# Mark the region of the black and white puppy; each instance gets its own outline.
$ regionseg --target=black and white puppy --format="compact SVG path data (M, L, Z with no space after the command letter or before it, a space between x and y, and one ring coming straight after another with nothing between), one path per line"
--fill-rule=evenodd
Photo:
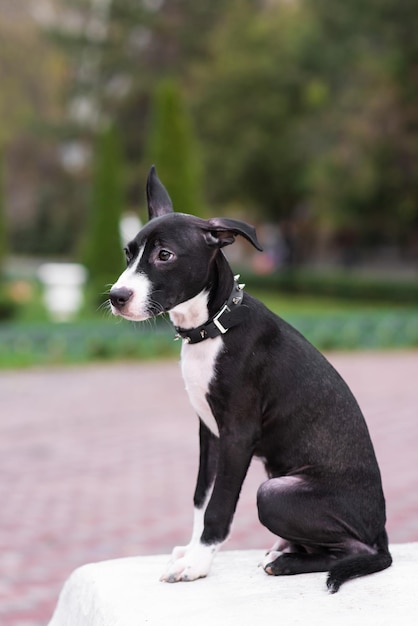
M143 320L167 311L182 340L181 368L190 402L200 418L200 463L194 497L195 516L191 542L185 547L175 548L162 580L170 582L195 580L208 574L214 555L228 536L242 485L253 455L263 459L268 478L258 489L257 502L260 521L279 539L264 561L264 570L270 575L285 575L328 570L327 586L331 592L336 592L344 581L382 570L392 564L385 527L385 503L377 461L363 415L349 388L330 364L300 333L245 292L237 282L221 249L240 235L260 250L254 227L237 220L220 218L206 220L173 211L172 202L152 167L147 180L147 197L150 220L126 247L127 267L109 292L112 312L129 320Z

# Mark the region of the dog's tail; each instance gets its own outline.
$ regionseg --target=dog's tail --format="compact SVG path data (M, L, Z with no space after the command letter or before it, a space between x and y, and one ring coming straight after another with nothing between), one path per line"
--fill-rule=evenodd
M391 565L392 561L388 546L388 539L386 531L384 529L379 536L377 542L377 552L374 554L357 554L343 559L331 567L327 580L327 587L331 593L337 592L342 584L346 581L350 579L367 575L386 569Z

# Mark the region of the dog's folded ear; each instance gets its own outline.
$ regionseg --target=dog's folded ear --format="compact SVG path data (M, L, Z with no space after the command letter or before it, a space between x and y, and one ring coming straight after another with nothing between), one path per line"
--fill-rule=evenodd
M157 176L155 165L152 165L148 174L146 186L146 191L149 220L173 212L173 208L172 203L167 191Z
M241 235L251 243L257 250L262 251L262 248L257 239L255 228L248 224L239 220L224 218L212 218L207 220L203 228L205 232L205 237L208 245L220 248L233 243L237 235Z

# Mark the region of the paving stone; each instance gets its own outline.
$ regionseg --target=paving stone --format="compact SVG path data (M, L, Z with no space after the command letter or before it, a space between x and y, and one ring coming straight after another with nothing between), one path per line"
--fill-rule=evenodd
M177 362L119 364L6 372L0 373L0 494L2 505L0 516L0 623L9 626L46 626L63 583L73 569L87 562L130 556L170 552L173 546L187 543L191 531L193 490L198 458L198 424L187 399ZM389 538L392 543L418 541L418 472L416 468L416 452L418 445L418 351L401 352L333 354L329 357L353 389L367 420L381 468L387 501ZM254 460L243 488L228 549L265 549L273 543L271 535L258 522L255 501L256 489L264 477L261 463Z

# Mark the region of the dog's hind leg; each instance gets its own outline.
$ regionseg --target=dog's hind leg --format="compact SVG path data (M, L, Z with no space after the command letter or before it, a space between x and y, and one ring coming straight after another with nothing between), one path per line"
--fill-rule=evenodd
M271 551L267 553L262 563L264 570L271 575L288 575L321 571L328 571L335 558L329 551L320 548L308 549L303 542L308 540L311 545L320 539L324 540L326 536L314 538L315 528L319 526L318 517L318 508L314 511L312 506L312 487L307 485L303 478L298 476L287 476L271 479L262 484L258 491L257 502L260 521L270 530L277 535L287 539L280 539Z
M288 540L283 553L274 552L264 558L263 565L266 572L273 575L287 575L331 570L329 586L331 591L336 591L341 583L351 577L365 573L370 569L380 565L375 563L377 555L377 547L363 542L340 510L338 497L333 497L317 483L299 476L286 476L270 479L260 486L257 497L257 501L260 521L273 533ZM346 561L347 565L353 561L353 566L348 573L343 565ZM358 566L358 574L354 571Z
M293 552L289 553L284 553L278 556L272 562L263 564L266 572L271 575L288 575L326 571L330 569L331 565L335 562L335 558L329 553L300 553Z
M267 571L267 566L273 562L279 557L283 554L296 553L307 553L304 547L285 540L281 538L278 538L270 549L266 552L264 557L258 566L260 566Z
M305 552L296 551L280 553L272 552L267 555L262 564L266 573L274 576L329 571L327 586L331 593L337 592L342 584L349 579L355 578L380 571L390 566L392 559L387 549L374 549L360 542L347 540L345 549L337 550L326 550L310 551L308 547Z

